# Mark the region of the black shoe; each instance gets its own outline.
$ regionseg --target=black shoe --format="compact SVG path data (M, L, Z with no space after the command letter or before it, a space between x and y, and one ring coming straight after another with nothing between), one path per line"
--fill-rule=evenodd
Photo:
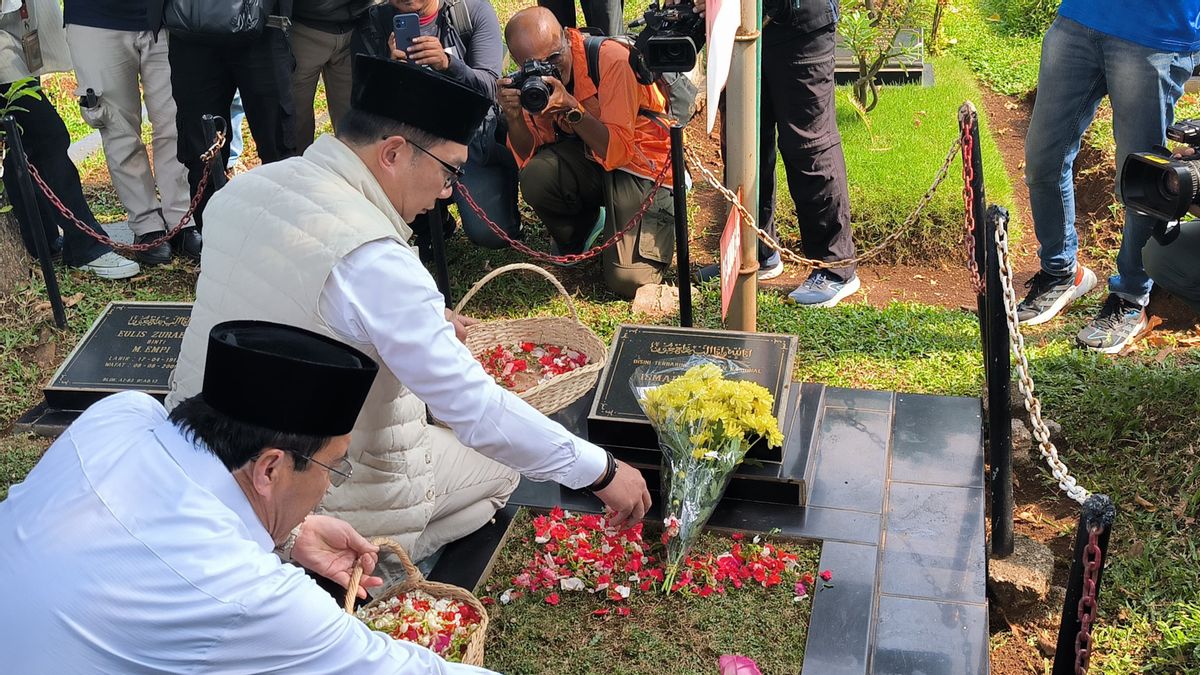
M184 256L196 262L200 261L201 257L203 241L199 230L195 227L186 227L179 232L171 241L171 247L174 253Z
M53 241L49 242L50 256L52 261L56 264L61 263L63 258L64 240L63 235L58 235Z
M165 241L148 250L135 252L134 258L138 263L148 266L162 265L170 262L172 253L170 243ZM135 236L135 244L143 244L165 236L165 229Z

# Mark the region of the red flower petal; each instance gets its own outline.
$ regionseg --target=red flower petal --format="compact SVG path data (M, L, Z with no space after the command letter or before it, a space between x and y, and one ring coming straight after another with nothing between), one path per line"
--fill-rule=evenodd
M823 570L820 574L821 579L827 582L831 580L832 576L832 572L829 570Z
M617 614L623 617L628 617L631 612L630 607L622 606L617 608Z
M605 608L600 608L602 609L597 609L593 611L592 615L598 617L606 616L611 611Z
M551 593L544 598L544 602L551 605L556 606L559 604L560 600L558 593Z

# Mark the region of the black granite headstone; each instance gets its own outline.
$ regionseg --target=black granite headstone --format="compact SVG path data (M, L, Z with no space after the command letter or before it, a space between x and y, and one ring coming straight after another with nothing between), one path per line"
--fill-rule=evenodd
M162 399L169 392L169 382L179 354L184 332L190 319L191 303L139 302L113 302L106 307L77 346L66 359L44 390L47 406L54 409L81 410L107 395L128 390L140 390Z
M740 377L757 382L767 388L775 398L774 411L783 431L787 430L788 397L797 339L791 335L637 325L620 325L615 333L609 358L601 375L588 420L589 440L601 445L657 450L657 438L635 397L629 383L634 370L640 366L672 365L681 363L691 356L713 356L736 361L747 369ZM765 443L759 443L752 448L748 456L755 459L777 462L781 461L780 449L767 447Z

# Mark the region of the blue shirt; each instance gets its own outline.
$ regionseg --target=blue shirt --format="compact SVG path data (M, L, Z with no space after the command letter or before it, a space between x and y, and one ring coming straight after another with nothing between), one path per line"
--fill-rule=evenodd
M1166 52L1189 53L1200 50L1200 0L1146 0L1138 2L1127 0L1062 0L1058 14L1095 30L1141 45Z

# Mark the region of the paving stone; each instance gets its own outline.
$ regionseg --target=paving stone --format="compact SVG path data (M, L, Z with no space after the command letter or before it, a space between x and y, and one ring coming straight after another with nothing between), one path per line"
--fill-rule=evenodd
M1050 548L1026 536L1014 535L1014 551L1010 556L1003 558L991 558L988 567L988 587L994 600L1010 621L1026 615L1034 609L1042 608L1046 604L1054 569L1054 555Z
M675 285L649 284L639 287L630 308L635 314L640 313L650 317L660 317L679 313L679 290Z

